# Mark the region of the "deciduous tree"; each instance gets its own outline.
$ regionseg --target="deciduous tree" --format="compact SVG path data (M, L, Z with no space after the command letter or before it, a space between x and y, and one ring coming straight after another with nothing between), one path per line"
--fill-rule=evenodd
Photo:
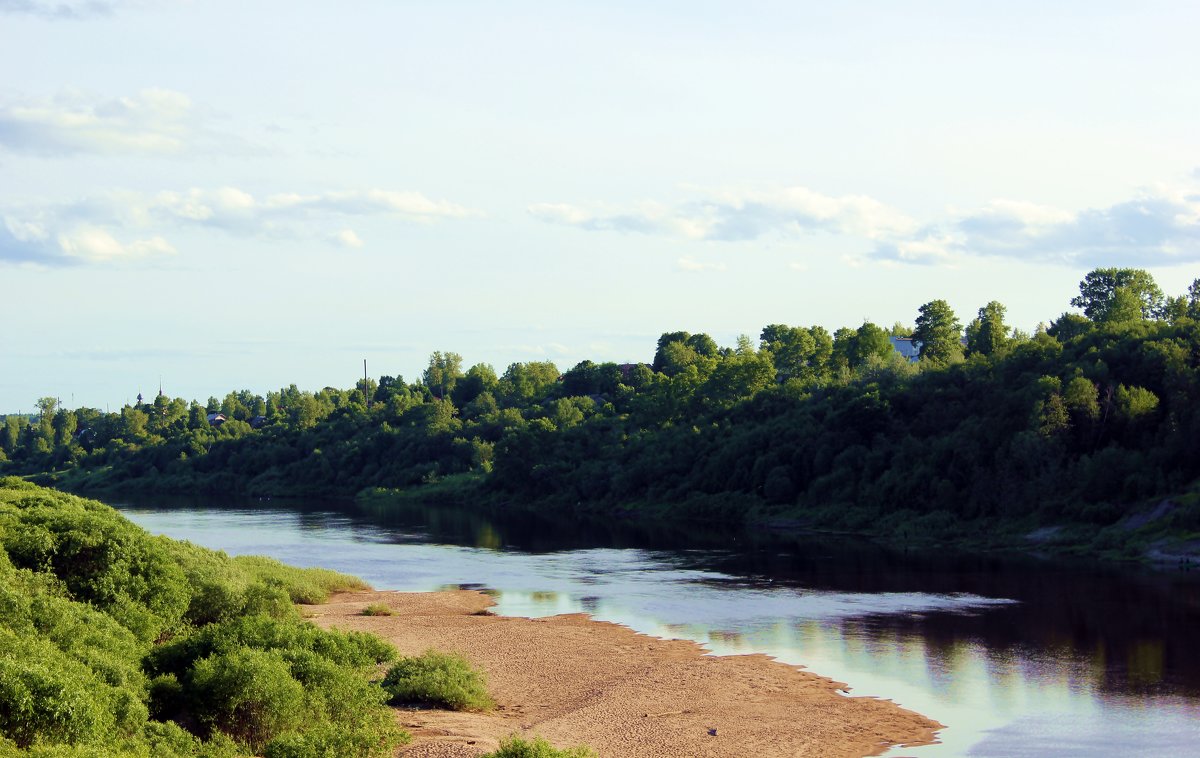
M961 359L963 350L961 343L962 326L953 310L945 300L938 299L921 306L912 337L914 341L921 343L920 352L920 359L922 363L939 366L945 365Z
M1120 268L1099 268L1088 273L1080 283L1080 294L1070 301L1071 305L1082 309L1086 317L1095 322L1117 322L1133 318L1154 319L1163 316L1164 296L1150 273L1142 269Z

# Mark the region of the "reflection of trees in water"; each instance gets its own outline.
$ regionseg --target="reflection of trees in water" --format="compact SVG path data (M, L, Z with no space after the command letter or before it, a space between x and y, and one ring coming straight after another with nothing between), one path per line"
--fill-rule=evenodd
M1129 694L1175 693L1200 696L1200 645L1194 644L1194 629L1200 629L1200 575L1166 574L1040 560L1032 557L891 550L860 540L742 532L725 527L598 518L519 511L488 513L457 508L411 505L368 508L344 502L262 501L245 500L216 503L210 498L154 498L147 503L155 507L229 507L297 512L304 530L355 525L380 530L396 542L432 542L537 553L594 548L630 548L667 551L675 567L727 574L727 584L758 588L789 587L859 593L916 592L939 594L968 593L985 597L1016 599L1019 603L972 611L882 615L842 621L839 631L848 646L862 645L862 655L886 656L901 650L920 657L935 678L963 676L963 668L979 658L994 677L1029 675L1048 681ZM978 656L962 652L978 648Z
M486 524L502 545L526 551L541 552L602 547L684 551L673 556L680 568L718 572L751 586L788 586L847 592L918 592L936 594L968 593L985 597L1016 599L1019 603L972 611L882 615L844 623L843 632L868 646L867 655L880 656L896 650L920 651L935 681L963 674L962 669L980 659L999 677L1028 675L1042 681L1130 694L1170 692L1200 696L1200 647L1193 643L1193 630L1200 628L1200 582L1197 576L1102 568L1016 556L979 555L890 550L862 540L757 534L716 527L594 519L519 512L489 515L455 509L420 508L375 515L396 525L421 521L435 539L453 541L480 532Z
M726 573L772 578L772 583L847 592L923 592L941 594L963 593L1015 599L1021 602L970 612L937 612L872 616L843 624L843 631L895 646L897 636L921 640L931 666L939 672L957 670L971 657L960 654L964 646L982 646L988 666L998 676L1006 676L1016 667L1040 680L1127 694L1200 694L1200 647L1194 644L1194 630L1200 627L1200 583L1194 575L1090 568L1023 557L933 556L824 545L814 548L801 544L790 554L775 550L726 557L713 566Z

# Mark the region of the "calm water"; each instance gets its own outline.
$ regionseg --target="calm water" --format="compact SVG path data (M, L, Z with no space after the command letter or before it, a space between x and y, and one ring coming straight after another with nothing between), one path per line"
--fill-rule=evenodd
M1133 572L1022 558L911 554L850 540L763 537L721 531L650 529L622 523L486 517L445 509L372 514L317 504L158 500L115 504L148 530L237 554L266 554L296 565L318 565L354 573L381 589L426 590L465 585L492 593L502 614L536 616L583 611L655 636L696 640L716 654L765 653L848 684L852 694L889 698L946 724L941 745L892 751L903 756L1200 756L1200 578L1196 574Z

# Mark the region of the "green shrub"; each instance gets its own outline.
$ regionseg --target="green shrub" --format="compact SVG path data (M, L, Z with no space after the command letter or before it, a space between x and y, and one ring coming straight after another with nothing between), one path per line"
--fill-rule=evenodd
M486 754L480 758L596 758L596 752L585 746L579 746L571 748L561 749L554 748L549 742L538 736L529 741L515 736L502 741L497 751Z
M265 758L367 758L374 756L391 755L398 746L409 743L411 737L395 727L394 718L390 711L385 711L375 719L377 723L352 729L324 724L303 733L293 733L281 736L268 744L263 754Z
M102 740L115 726L116 721L113 692L84 665L71 659L47 641L29 637L18 637L6 628L0 631L0 686L0 733L21 748L29 747L37 739L70 744Z
M395 615L395 611L384 603L376 603L369 605L362 610L360 615L367 616L391 616Z
M257 753L277 735L300 728L308 718L303 686L292 677L290 667L279 652L242 648L197 661L185 686L191 708L201 725L209 730L220 730Z
M232 758L250 751L278 756L386 756L406 737L384 704L389 695L371 679L379 664L395 659L395 648L371 634L325 631L301 620L292 600L316 601L337 590L365 587L359 580L332 572L288 567L265 558L238 558L146 533L103 504L36 487L13 478L0 480L0 756L27 755L37 758L167 758L189 756Z
M243 647L261 650L311 651L338 665L354 668L364 668L393 660L397 653L392 646L377 637L364 633L321 629L298 619L284 620L261 616L246 616L207 626L157 647L150 652L146 663L150 674L170 673L182 678L197 660Z
M494 702L487 692L484 675L473 669L467 660L460 655L429 650L419 656L403 658L388 671L382 683L383 688L390 694L392 704L414 703L441 706L454 710L477 711L488 710L494 706Z

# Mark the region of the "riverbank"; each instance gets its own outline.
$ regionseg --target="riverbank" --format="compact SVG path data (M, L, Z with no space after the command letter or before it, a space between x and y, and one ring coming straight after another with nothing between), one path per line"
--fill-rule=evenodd
M853 507L845 504L809 509L769 507L753 497L731 493L695 497L679 502L632 501L620 504L563 500L514 501L487 490L480 476L462 475L407 489L366 488L354 497L355 507L364 513L385 516L390 509L429 506L451 506L488 515L519 513L613 519L650 524L705 524L715 528L730 527L763 533L859 537L895 549L942 550L1042 555L1189 570L1200 561L1200 490L1195 489L1165 498L1155 498L1127 506L1128 515L1106 526L1059 519L1045 520L1032 514L1014 518L988 517L961 519L943 511L924 514L905 509Z
M891 548L925 550L953 549L982 552L1042 555L1189 570L1200 562L1200 485L1166 498L1153 498L1125 505L1126 516L1108 525L1037 516L959 518L941 510L930 513L884 507L864 508L841 504L820 508L770 507L757 498L740 493L694 496L679 502L633 501L618 503L555 498L519 501L486 487L483 474L459 474L407 489L368 487L357 492L291 487L244 491L226 487L223 479L157 476L149 479L110 481L102 470L73 469L29 476L35 483L90 497L209 494L281 501L310 498L340 502L361 512L387 518L389 511L409 507L455 507L485 515L524 513L532 517L601 518L675 527L682 523L701 524L719 530L729 527L774 534L820 534L861 537ZM1059 510L1078 510L1079 505L1060 504Z
M471 590L425 593L359 592L334 595L327 603L305 609L320 627L373 632L409 656L433 648L461 653L486 673L497 708L486 715L426 710L400 711L399 722L416 739L399 754L407 758L467 758L495 749L500 738L515 733L540 735L560 747L586 743L607 758L662 758L706 756L873 756L896 744L915 745L933 742L940 724L882 699L843 696L845 685L759 655L709 657L700 646L688 641L658 639L579 614L533 619L484 615L492 600ZM375 603L387 604L396 616L361 616L362 608Z

